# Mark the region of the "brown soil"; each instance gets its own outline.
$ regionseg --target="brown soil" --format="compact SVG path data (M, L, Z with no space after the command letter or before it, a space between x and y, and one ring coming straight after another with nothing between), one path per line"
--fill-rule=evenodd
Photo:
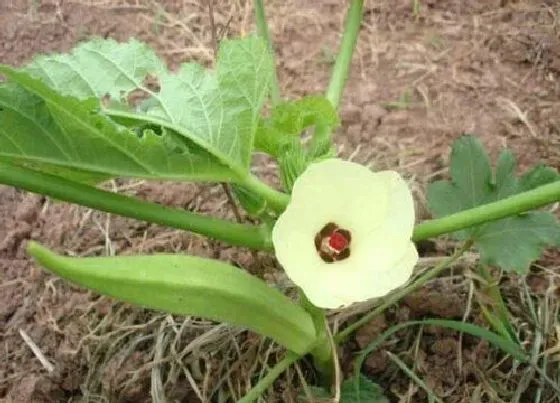
M220 258L252 270L271 266L270 259L254 260L252 255L193 235L63 204L6 187L0 187L0 399L9 402L115 401L124 402L152 401L154 381L171 401L225 401L241 395L250 386L246 380L268 360L271 365L277 353L253 335L223 326L191 320L186 327L184 319L129 306L70 285L38 268L24 253L26 240L35 239L60 252L84 256L180 250L199 255ZM426 218L424 186L447 165L448 150L454 138L465 132L478 134L494 156L502 145L516 150L522 168L541 160L560 168L560 7L556 0L420 0L420 13L414 16L410 0L367 2L359 44L341 110L343 126L338 133L341 154L372 166L396 168L412 180L422 219ZM123 40L133 36L150 43L173 69L188 59L210 64L212 59L210 24L204 2L134 0L12 0L0 3L0 63L20 65L39 52L66 51L78 42L95 35ZM427 394L401 372L384 351L399 355L445 402L496 401L497 396L508 402L517 388L518 374L508 380L509 363L496 365L499 356L481 340L434 328L405 331L369 358L363 370L381 384L392 399L424 402ZM323 91L327 83L344 15L343 2L332 0L305 2L266 1L271 29L276 43L281 84L285 95L292 97ZM344 349L349 356L395 323L426 316L481 321L471 309L468 278L447 277L404 299L403 304L361 330ZM220 187L140 182L120 185L118 190L178 207L232 217ZM254 31L251 1L217 2L213 4L218 29L232 36ZM265 401L293 401L301 382L293 370L277 383ZM560 266L557 253L550 252L531 280L535 287L546 288L548 275ZM514 277L504 285L512 294L511 310L523 320L528 308L517 303L519 284ZM538 384L530 379L520 401L532 401ZM25 336L38 347L53 369L36 359ZM450 252L445 244L436 243L435 254ZM543 398L551 398L550 390L545 388ZM350 360L343 367L350 372Z

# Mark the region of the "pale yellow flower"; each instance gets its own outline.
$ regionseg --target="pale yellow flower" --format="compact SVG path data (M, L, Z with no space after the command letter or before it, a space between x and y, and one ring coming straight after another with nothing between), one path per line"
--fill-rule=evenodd
M372 172L366 166L337 159L328 159L309 166L303 174L297 178L293 187L291 201L274 226L272 237L277 258L292 281L304 291L308 299L316 306L326 308L336 308L383 295L404 284L409 278L418 259L417 251L411 239L415 218L413 199L409 187L400 175L393 171Z

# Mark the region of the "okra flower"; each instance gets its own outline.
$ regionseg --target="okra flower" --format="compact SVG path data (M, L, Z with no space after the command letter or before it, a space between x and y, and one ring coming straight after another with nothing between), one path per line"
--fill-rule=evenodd
M309 166L303 174L297 178L293 187L291 201L274 226L272 237L277 258L292 281L304 291L308 299L316 306L326 308L336 308L383 295L404 284L409 278L418 259L417 251L411 239L415 218L413 200L410 190L401 176L393 171L372 172L366 166L337 159L328 159Z

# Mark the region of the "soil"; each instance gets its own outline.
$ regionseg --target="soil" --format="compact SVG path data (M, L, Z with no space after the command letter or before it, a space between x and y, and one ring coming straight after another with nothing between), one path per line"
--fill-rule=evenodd
M154 381L171 401L228 401L247 390L250 371L267 361L272 365L277 353L268 355L256 335L210 323L180 318L123 304L69 284L41 270L24 252L27 239L37 240L59 252L81 256L179 251L222 259L255 272L275 274L271 259L193 235L62 203L0 185L0 400L17 403L84 401L136 402L153 401ZM418 203L419 219L430 218L425 208L425 185L444 174L451 142L463 133L477 134L494 157L504 145L515 151L522 169L542 160L560 169L560 9L557 0L419 0L420 11L415 13L409 0L367 1L359 42L341 109L342 125L335 137L341 154L378 169L395 168L409 178ZM212 38L206 3L174 0L9 0L0 3L0 62L20 66L38 53L67 51L77 43L97 35L123 40L134 36L152 45L173 70L186 60L212 64ZM398 355L444 402L509 401L518 389L519 373L507 378L512 363L497 363L501 356L479 339L427 326L421 330L404 330L368 358L363 372L380 384L392 401L426 401L426 392L402 373L387 352ZM322 92L327 85L344 17L344 3L337 0L299 2L274 0L265 2L277 53L280 82L286 98ZM469 276L455 275L440 279L412 295L361 330L343 347L345 376L351 374L351 356L392 325L411 319L435 317L484 323L473 307ZM145 182L115 184L119 190L142 198L223 217L233 217L220 186ZM222 35L235 36L255 30L250 1L213 1L217 29ZM544 296L548 277L560 268L560 255L551 250L532 271L531 282ZM279 381L264 401L293 401L302 383L294 370ZM510 308L521 319L528 311L519 300L519 278L513 277L502 286L511 292ZM552 389L539 389L538 379L528 383L518 401L533 401L537 389L548 399ZM441 256L451 251L449 241L430 244L428 254ZM42 363L30 349L34 344L47 362Z

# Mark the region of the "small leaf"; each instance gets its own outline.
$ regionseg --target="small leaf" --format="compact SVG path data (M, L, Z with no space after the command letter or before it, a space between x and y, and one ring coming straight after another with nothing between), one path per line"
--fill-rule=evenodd
M355 378L351 378L343 382L341 386L341 391L339 403L389 403L389 399L385 396L382 388L378 385L363 375L360 374L359 390L356 390L356 385ZM328 402L332 401L332 395L325 389L317 387L311 387L309 388L312 393L314 398L329 399ZM301 393L299 397L299 401L305 402L305 394Z
M28 244L28 252L40 263L54 273L74 283L97 291L103 294L146 307L172 313L199 316L248 328L273 339L298 354L305 354L315 341L316 335L313 323L309 314L283 294L242 270L218 261L183 255L130 256L77 258L60 256L34 242Z
M389 399L384 394L383 390L380 386L364 376L360 374L359 389L356 389L356 385L355 378L350 378L343 383L341 390L341 398L340 403L389 403Z
M296 139L300 139L301 135L304 130L313 126L318 126L331 130L340 124L336 110L328 100L321 96L309 96L293 101L286 101L277 105L273 110L270 117L266 119L261 119L256 135L255 142L256 149L277 157L282 153L284 147L288 146Z
M428 206L435 216L441 217L488 203L501 200L524 191L558 180L558 173L553 169L544 165L538 165L517 179L515 175L516 163L514 155L508 150L502 151L497 162L495 178L493 178L487 155L479 141L471 136L463 136L454 143L451 158L451 182L443 181L432 183L428 189ZM522 215L510 217L461 231L453 235L461 241L471 237L480 251L482 263L496 265L508 270L526 273L531 263L538 258L546 246L560 246L560 225L552 214L545 212L530 212Z
M287 191L291 191L295 181L305 170L309 162L304 148L299 140L294 140L290 145L285 147L283 152L278 156L278 160L281 180L284 188Z

